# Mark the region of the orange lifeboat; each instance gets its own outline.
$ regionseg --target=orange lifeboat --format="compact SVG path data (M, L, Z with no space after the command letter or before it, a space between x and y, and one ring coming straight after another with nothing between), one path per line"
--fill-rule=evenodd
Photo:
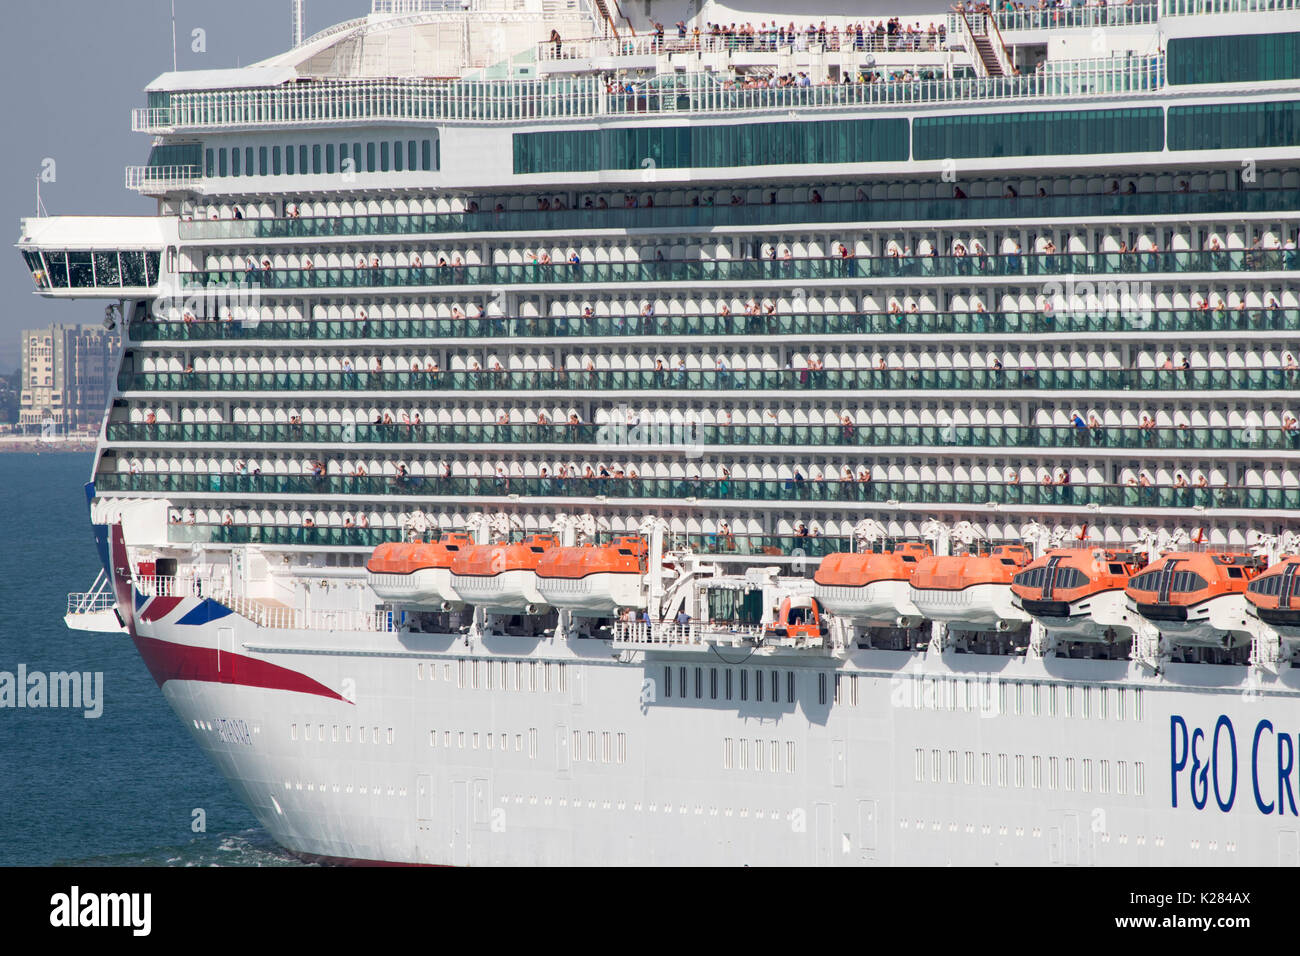
M461 533L444 534L437 542L387 542L376 547L367 563L367 581L380 599L408 606L446 609L463 601L452 587L450 567L455 557L474 543L469 536Z
M465 602L498 614L532 614L547 611L547 603L538 591L536 569L542 557L559 543L553 535L531 535L520 542L471 546L456 555L451 564L451 585Z
M825 555L814 575L816 598L823 608L831 613L868 627L914 627L921 622L922 616L910 597L909 582L921 561L932 556L930 546L908 541L884 552L842 552Z
M822 618L817 598L807 595L793 595L784 597L778 607L773 621L764 626L764 639L782 646L822 646L828 630L827 622Z
M1014 574L1031 562L1029 551L1023 545L999 545L985 553L948 556L932 556L921 560L913 574L909 586L909 596L923 618L948 623L965 630L1012 630L1029 621L1031 617L1014 603L1011 587Z
M1130 638L1137 622L1136 616L1128 609L1124 589L1131 577L1146 565L1146 556L1131 550L1080 547L1053 549L1031 563L1013 578L1012 592L1021 608L1040 623L1054 636L1065 640L1106 642Z
M1245 595L1248 584L1259 575L1264 563L1262 558L1247 553L1226 551L1172 552L1155 561L1149 568L1130 578L1126 591L1129 608L1157 626L1162 634L1175 643L1223 648L1247 643L1251 636L1250 615Z
M1292 639L1300 638L1300 555L1283 555L1280 561L1272 565L1250 582L1245 593L1250 612L1265 624L1277 631L1279 635Z
M537 589L547 604L587 617L607 617L624 608L641 608L646 606L642 586L648 549L643 538L625 535L608 545L550 548L536 565Z

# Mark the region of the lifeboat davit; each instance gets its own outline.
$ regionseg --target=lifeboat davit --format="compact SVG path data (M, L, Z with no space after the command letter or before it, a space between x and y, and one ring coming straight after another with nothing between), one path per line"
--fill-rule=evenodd
M584 617L609 617L624 608L645 608L643 585L648 549L644 539L637 537L620 537L610 545L550 548L536 564L537 590L546 603Z
M558 544L555 536L549 535L532 535L519 542L472 546L455 555L451 567L451 585L465 602L495 614L531 614L547 611L547 603L538 591L536 569L542 557Z
M910 541L900 544L890 551L857 553L847 552L832 553L823 558L814 576L816 599L826 611L861 625L871 627L915 627L924 619L910 596L909 581L921 561L932 556L930 546Z
M1280 561L1269 567L1250 582L1245 593L1248 604L1248 611L1283 637L1292 640L1300 639L1300 555L1283 555Z
M1132 576L1145 566L1145 556L1136 551L1099 547L1052 549L1014 576L1011 590L1019 606L1054 636L1069 641L1111 642L1130 639L1138 620L1137 615L1129 609L1124 589Z
M464 602L452 586L450 569L454 558L464 550L473 546L473 541L468 535L457 533L444 534L437 542L388 542L376 547L367 563L367 581L380 599L408 606L445 609Z
M910 599L924 618L947 623L964 630L1013 630L1030 620L1029 615L1014 602L1011 586L1014 575L1030 562L1030 554L1023 545L994 546L988 553L930 557L920 560L908 586Z
M1248 584L1259 575L1265 562L1258 556L1237 551L1172 552L1153 562L1150 567L1130 579L1125 592L1131 609L1157 626L1163 635L1175 643L1223 648L1247 643L1252 635L1251 617L1245 595Z

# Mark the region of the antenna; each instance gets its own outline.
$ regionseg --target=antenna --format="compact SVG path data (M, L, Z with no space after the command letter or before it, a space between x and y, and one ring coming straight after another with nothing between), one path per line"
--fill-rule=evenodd
M175 0L171 0L171 23L172 41L173 63L173 72L177 71L176 27L175 4Z
M36 217L43 217L48 216L40 194L41 177L39 173L36 177Z
M303 26L304 0L290 0L291 16L292 47L295 48L301 45L303 41Z

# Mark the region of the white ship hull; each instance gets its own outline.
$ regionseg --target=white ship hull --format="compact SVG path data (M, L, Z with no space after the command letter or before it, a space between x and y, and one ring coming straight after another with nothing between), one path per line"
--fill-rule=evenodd
M582 616L611 616L620 609L643 607L645 603L640 574L614 573L590 574L581 578L551 578L537 577L536 590L546 604Z
M331 655L314 653L322 634L263 631L236 617L227 636L237 655L304 675L340 697L208 680L166 679L167 700L272 836L295 853L337 860L462 865L882 865L1267 865L1296 861L1296 827L1259 810L1249 795L1253 775L1270 802L1280 792L1272 739L1252 768L1249 749L1260 719L1291 727L1300 708L1300 678L1290 670L1252 697L1244 668L1171 665L1156 679L1123 661L1045 661L955 654L855 651L843 663L801 653L772 653L737 667L668 653L615 662L605 642L498 638L468 649L453 636L335 633ZM1221 798L1192 788L1191 759L1174 774L1186 727L1204 756L1221 715L1231 720L1239 762L1234 792L1229 800L1228 730L1221 730ZM222 621L197 627L142 623L138 632L178 648L215 650ZM714 670L720 672L718 700L709 693ZM700 698L693 671L704 669Z

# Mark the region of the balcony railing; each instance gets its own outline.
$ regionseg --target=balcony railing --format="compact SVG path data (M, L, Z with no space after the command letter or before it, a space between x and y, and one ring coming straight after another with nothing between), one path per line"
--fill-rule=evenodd
M200 167L193 165L181 165L177 166L126 166L125 182L126 188L149 194L156 194L197 188L202 180Z
M150 596L201 597L212 599L263 628L324 630L329 631L395 631L394 615L391 611L365 611L358 609L318 609L291 607L280 602L260 598L232 595L227 581L189 576L150 576L133 578L133 587L142 594ZM169 533L169 540L206 540L199 537L184 539ZM172 532L179 530L173 525Z
M1016 335L1097 332L1149 333L1158 337L1170 332L1292 332L1300 328L1300 309L1267 308L1199 309L1153 309L1128 302L1123 306L1112 307L1095 304L1073 310L1023 312L800 313L708 315L513 317L398 319L136 321L130 325L130 338L137 343L171 342L307 340L345 342L395 340L563 338L739 336L892 335Z
M391 393L551 391L570 392L605 392L616 390L679 392L684 391L901 391L905 390L1110 391L1178 392L1291 390L1300 385L1300 370L1295 367L1211 368L1176 370L1117 368L932 368L732 369L721 370L651 369L395 372L146 372L118 375L119 389L124 392L362 392Z
M1155 24L1160 14L1160 3L1153 0L1143 0L1127 4L1123 2L1105 5L1074 3L1066 0L1060 5L1046 9L1000 10L994 14L997 26L1003 32L1017 30L1053 30ZM948 32L952 34L957 29L958 15L950 12L947 19Z
M519 80L466 81L328 80L283 87L174 93L166 110L136 112L132 121L139 131L157 133L204 129L284 127L299 125L350 125L379 122L503 122L548 121L608 115L659 113L712 113L868 107L969 101L1124 95L1161 89L1166 81L1163 55L1064 62L1051 71L1029 75L967 79L911 78L862 83L744 88L703 73L660 77L629 90L612 89L596 76Z
M241 240L427 235L455 232L524 232L662 228L703 229L721 226L789 227L794 225L825 223L964 220L987 221L1044 218L1057 222L1086 217L1110 219L1123 216L1198 216L1242 212L1278 212L1300 210L1300 188L1251 188L1210 192L1164 192L1002 197L875 199L723 205L659 205L630 208L492 211L269 219L182 220L179 224L181 240Z
M1300 9L1300 0L1161 0L1161 16L1175 16L1217 14L1265 13L1290 11Z
M188 523L169 525L168 538L172 543L267 544L318 547L346 547L371 549L382 543L403 540L402 532L395 527L297 526ZM810 535L755 535L736 533L707 533L669 534L665 540L667 549L689 548L698 553L740 556L762 556L779 560L785 558L819 558L829 553L854 550L854 541L850 537Z
M512 494L529 498L663 500L853 504L905 503L936 506L996 505L1088 509L1092 507L1288 509L1300 508L1300 487L1255 486L1211 487L1142 486L1138 484L1023 484L976 481L916 480L826 481L792 477L783 479L653 478L451 477L407 477L300 476L169 473L138 474L110 473L96 476L96 491L141 494L285 495L313 499L329 496L388 496L461 500L478 497L503 498Z
M235 289L274 290L606 283L645 283L784 282L797 281L960 277L997 279L1079 275L1141 275L1203 273L1250 273L1294 271L1300 263L1296 250L1233 250L1171 252L988 254L935 256L819 257L779 259L726 259L681 261L579 262L353 268L324 264L317 268L218 270L198 270L180 274L185 290L211 290L227 293Z
M654 34L619 37L587 37L537 43L537 59L542 62L560 62L583 59L617 57L650 57L675 54L770 54L774 63L778 55L788 55L800 52L885 53L943 53L946 49L945 36L937 31L893 36L883 33L844 31L809 34L805 29L791 34L783 28L778 32L764 32L753 35L729 34L710 34L678 36L675 32L657 38Z
M114 422L107 425L107 441L132 444L169 443L231 444L241 446L287 443L311 445L536 445L542 448L588 446L629 451L668 452L687 445L809 448L976 447L1079 450L1128 449L1167 455L1185 450L1300 452L1300 429L1251 425L1219 426L1141 427L1136 425L1052 426L872 423L828 424L675 424L650 422L636 427L617 424L412 424L332 423L326 424L136 423Z

